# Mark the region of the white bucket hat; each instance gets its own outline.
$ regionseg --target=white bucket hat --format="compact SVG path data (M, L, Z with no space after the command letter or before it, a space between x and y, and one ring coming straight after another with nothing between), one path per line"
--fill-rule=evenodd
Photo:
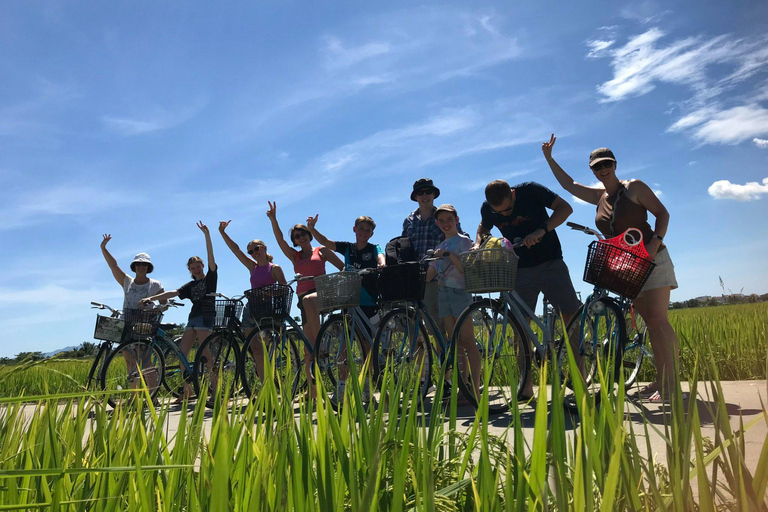
M153 270L153 265L150 260L150 256L146 253L138 253L134 258L130 265L131 270L135 273L135 263L144 263L148 264L148 268L147 273L151 273Z

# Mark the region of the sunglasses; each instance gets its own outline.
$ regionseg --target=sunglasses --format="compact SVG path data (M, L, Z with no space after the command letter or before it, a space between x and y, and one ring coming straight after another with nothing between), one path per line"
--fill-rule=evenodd
M589 167L594 171L598 171L604 168L609 168L613 166L614 162L610 160L606 160L599 162Z
M134 266L139 266L148 267L149 265L148 263L142 262L138 262L134 263Z
M247 251L249 255L252 255L257 252L261 249L261 246L256 246L256 247Z
M416 196L421 196L427 194L432 194L435 192L431 189L419 189L421 190L417 190L415 193Z
M294 234L293 237L294 240L298 240L303 236L307 236L307 233L301 231Z

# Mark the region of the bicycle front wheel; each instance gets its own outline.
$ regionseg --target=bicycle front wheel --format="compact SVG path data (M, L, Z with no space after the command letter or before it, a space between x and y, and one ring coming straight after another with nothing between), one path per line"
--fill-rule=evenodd
M140 390L144 389L153 401L157 394L162 382L164 374L164 358L162 353L154 343L131 340L121 344L106 358L101 374L101 381L102 389L107 392L107 401L114 409L123 404L133 403L146 397Z
M192 386L195 395L199 394L198 384L193 374L192 364L188 363L190 370L187 370L187 366L179 357L180 353L178 349L180 345L182 337L178 336L171 341L165 343L171 343L175 348L167 347L164 353L165 365L165 371L163 381L163 385L168 392L173 396L177 398L183 396L185 384ZM188 357L187 361L194 361L196 354L196 347L193 346Z
M426 327L421 319L417 322L416 310L412 308L399 308L389 312L381 320L374 341L372 352L373 369L376 380L383 385L382 394L392 391L403 395L405 404L412 396L414 385L418 387L417 396L422 401L430 391L433 353ZM391 377L390 382L381 382L387 369Z
M588 393L596 395L602 386L607 385L613 387L622 376L622 362L625 336L624 316L617 304L612 299L603 298L586 303L578 310L569 323L568 333L579 333L578 342L571 341L571 348L578 347L574 352L575 359ZM563 382L572 389L573 385L571 368L568 362L566 343L560 346L558 357Z
M215 332L208 336L200 347L195 358L194 371L199 383L201 397L205 395L207 407L213 408L217 398L235 400L239 390L237 386L238 382L240 353L237 341L230 332Z
M525 330L500 300L485 299L472 303L458 318L452 343L453 351L458 350L457 356L460 378L456 379L463 394L474 407L478 407L483 392L487 381L488 401L488 412L495 414L505 412L511 408L514 400L522 390L531 364L530 343ZM473 375L471 370L472 348L467 342L461 343L461 332L474 332L474 350L480 353L479 375Z
M330 394L330 402L334 410L338 410L343 401L346 386L351 385L351 379L358 378L363 368L367 353L367 348L360 330L361 326L357 325L353 328L351 315L333 314L322 325L317 337L315 348L315 361L324 386L325 392ZM365 378L362 390L370 389L370 380Z
M294 338L290 333L296 334L292 329L286 330L281 324L256 327L250 334L241 357L241 375L244 394L254 400L261 392L267 372L265 365L269 365L269 373L272 377L279 396L284 396L290 400L294 398L298 390L300 378L303 373L303 362Z

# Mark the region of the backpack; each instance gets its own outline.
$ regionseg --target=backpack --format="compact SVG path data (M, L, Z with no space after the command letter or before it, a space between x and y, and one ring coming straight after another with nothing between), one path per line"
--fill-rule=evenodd
M419 261L414 247L410 238L406 236L401 236L394 238L387 243L385 247L385 261L387 266L396 265L402 263Z

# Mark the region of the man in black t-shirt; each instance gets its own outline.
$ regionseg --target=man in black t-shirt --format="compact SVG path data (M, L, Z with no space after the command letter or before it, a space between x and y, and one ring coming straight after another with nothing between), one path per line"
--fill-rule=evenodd
M486 199L481 208L482 220L477 230L476 245L480 244L483 236L491 232L492 227L497 227L505 238L513 242L518 238L523 240L525 246L515 250L519 257L515 289L529 308L534 312L540 292L546 297L567 324L580 305L573 286L568 269L563 260L560 242L554 229L565 221L573 211L571 206L551 190L535 182L527 182L511 187L505 180L495 180L488 184L485 190ZM521 393L523 398L531 397L532 393L531 371ZM547 209L552 210L552 216L548 214Z

